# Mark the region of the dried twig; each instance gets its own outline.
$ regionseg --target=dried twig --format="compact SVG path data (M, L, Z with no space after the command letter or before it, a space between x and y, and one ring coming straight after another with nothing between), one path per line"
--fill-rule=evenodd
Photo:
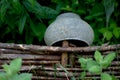
M45 46L31 45L20 44L6 43L0 43L0 48L3 49L12 49L26 51L30 51L40 54L38 53L43 51L46 52L46 51L53 52L92 52L96 50L105 51L115 50L120 49L120 44L115 45L101 46L96 46L82 47L67 47L69 48L59 47Z

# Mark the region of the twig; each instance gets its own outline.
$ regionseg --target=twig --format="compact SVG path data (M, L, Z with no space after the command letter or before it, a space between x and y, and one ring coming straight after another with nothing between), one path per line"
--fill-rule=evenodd
M120 49L120 44L115 45L101 46L96 46L82 47L67 47L69 48L59 47L45 46L31 45L19 44L15 44L11 43L13 44L4 43L0 43L0 48L3 49L12 49L16 50L29 51L33 52L37 54L40 54L38 53L43 51L46 52L46 51L53 52L92 52L96 50L104 51L108 51Z
M66 73L65 74L65 75L67 79L68 80L69 80L69 79Z

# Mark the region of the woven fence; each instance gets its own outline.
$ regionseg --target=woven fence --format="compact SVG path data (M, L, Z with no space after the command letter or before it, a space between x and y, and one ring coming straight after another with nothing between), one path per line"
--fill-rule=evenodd
M71 78L71 74L73 74L77 80L78 78L79 80L80 73L84 71L80 68L80 64L78 61L79 56L90 58L90 57L93 58L94 52L97 50L99 50L102 54L103 55L109 54L111 52L116 52L117 54L117 56L112 63L111 66L106 69L104 69L104 73L105 72L112 74L116 76L116 78L120 79L120 44L114 45L103 46L99 46L81 47L67 47L69 48L59 47L46 46L32 45L21 44L5 43L0 43L0 71L3 71L2 65L5 63L9 63L12 59L20 57L23 61L22 65L21 72L25 72L32 73L33 75L32 80L67 80ZM68 54L68 66L64 67L63 69L61 65L60 66L62 59L62 55L63 53L67 53ZM95 74L92 74L88 72L86 78L84 79L88 80L92 80L94 78L99 79L99 75ZM70 61L70 57L69 57L72 53L73 54L75 59L74 64L73 66L69 66L71 65ZM66 70L70 73L66 73L65 71Z

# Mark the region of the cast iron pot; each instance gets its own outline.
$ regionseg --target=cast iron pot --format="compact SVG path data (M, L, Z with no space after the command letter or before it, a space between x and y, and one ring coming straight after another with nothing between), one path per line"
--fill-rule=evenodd
M92 44L94 37L94 33L92 29L88 23L82 20L79 16L80 15L78 15L74 13L62 13L64 14L60 14L53 23L50 24L45 33L44 39L46 44L49 46L61 46L62 44L61 42L65 40L69 41L71 43L76 45L77 46L87 46Z

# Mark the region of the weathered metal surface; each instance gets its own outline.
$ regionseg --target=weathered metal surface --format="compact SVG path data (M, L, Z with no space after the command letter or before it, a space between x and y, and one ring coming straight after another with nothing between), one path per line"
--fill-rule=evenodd
M62 13L64 14L60 14L56 19L47 29L45 33L45 37L44 38L47 45L54 45L59 42L62 41L67 40L69 40L67 41L72 40L71 42L77 41L75 42L77 43L73 43L77 45L77 46L88 45L89 45L93 42L94 34L93 30L92 29L88 23L82 20L79 16L80 15L78 15L74 13ZM80 44L78 45L78 43L82 43Z

